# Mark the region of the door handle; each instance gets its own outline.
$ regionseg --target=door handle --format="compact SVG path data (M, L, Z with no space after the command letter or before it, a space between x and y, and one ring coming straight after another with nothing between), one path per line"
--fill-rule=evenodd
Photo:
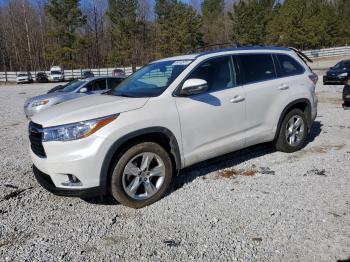
M237 103L241 102L245 100L245 98L239 95L237 95L229 101L232 103Z
M289 86L287 84L283 84L279 86L280 91L281 90L285 90L289 89Z

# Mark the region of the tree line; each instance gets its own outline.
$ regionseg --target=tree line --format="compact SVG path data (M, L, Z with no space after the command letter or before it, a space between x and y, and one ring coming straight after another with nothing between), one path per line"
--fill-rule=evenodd
M286 0L282 1L270 0L193 0L189 3L177 0L155 0L154 2L146 0L92 0L88 1L70 0L3 0L0 4L0 67L3 71L48 69L52 65L60 65L66 68L96 68L110 66L138 66L160 57L176 55L238 44L243 45L267 45L290 46L302 49L318 48L350 44L350 7L349 0Z

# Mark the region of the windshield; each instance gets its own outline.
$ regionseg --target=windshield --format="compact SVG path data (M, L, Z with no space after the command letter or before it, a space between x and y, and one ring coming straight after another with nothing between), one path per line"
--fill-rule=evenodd
M337 69L350 68L350 61L342 61L338 63L333 67L333 69Z
M51 74L54 75L60 75L63 73L59 71L51 71Z
M78 80L73 80L73 81L65 85L62 91L63 92L71 92L75 90L79 87L85 83L86 83L86 81Z
M109 94L118 96L137 97L153 97L158 96L164 91L168 88L168 87L179 75L192 61L190 60L179 60L175 61L166 61L153 63L146 66L142 68L130 76L126 79L118 86L110 91Z
M26 74L18 74L18 77L29 76Z

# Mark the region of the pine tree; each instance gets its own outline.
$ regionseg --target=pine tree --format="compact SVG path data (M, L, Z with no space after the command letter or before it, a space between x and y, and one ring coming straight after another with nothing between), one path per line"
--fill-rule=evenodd
M202 20L191 6L174 0L157 0L155 9L160 32L159 41L159 48L162 56L168 56L182 54L190 51L203 44L201 31Z
M136 65L136 44L141 31L141 25L137 18L138 0L109 0L109 4L107 14L110 20L111 24L111 32L112 48L111 52L108 57L109 64L114 65Z
M240 0L239 2L234 4L232 12L229 14L232 21L233 30L232 35L233 40L243 45L258 45L266 43L267 26L269 22L272 18L272 14L274 5L274 0L247 0L249 1Z
M46 6L46 10L53 23L53 26L48 34L53 40L54 44L47 46L45 54L47 58L52 59L56 63L66 65L70 67L76 66L75 57L84 46L85 44L85 40L78 37L76 30L86 23L86 17L82 13L79 7L79 0L51 0Z
M225 42L225 17L224 10L225 0L204 0L201 6L203 21L203 25L202 29L203 35L203 39L206 45L221 44Z
M336 0L335 2L336 16L338 23L339 34L336 40L336 42L340 45L349 45L350 43L350 5L349 0Z

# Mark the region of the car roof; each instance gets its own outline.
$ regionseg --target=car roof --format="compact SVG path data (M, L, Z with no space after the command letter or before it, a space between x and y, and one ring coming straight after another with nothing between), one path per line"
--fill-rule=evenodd
M79 79L85 81L90 81L98 79L123 79L126 77L120 76L93 76L95 77L90 77L82 79Z
M202 56L203 56L211 54L219 54L224 52L235 51L233 52L246 51L291 51L291 49L282 47L270 46L253 46L249 47L238 47L221 49L196 53L185 55L171 57L162 59L153 62L173 61L176 60L194 60Z

